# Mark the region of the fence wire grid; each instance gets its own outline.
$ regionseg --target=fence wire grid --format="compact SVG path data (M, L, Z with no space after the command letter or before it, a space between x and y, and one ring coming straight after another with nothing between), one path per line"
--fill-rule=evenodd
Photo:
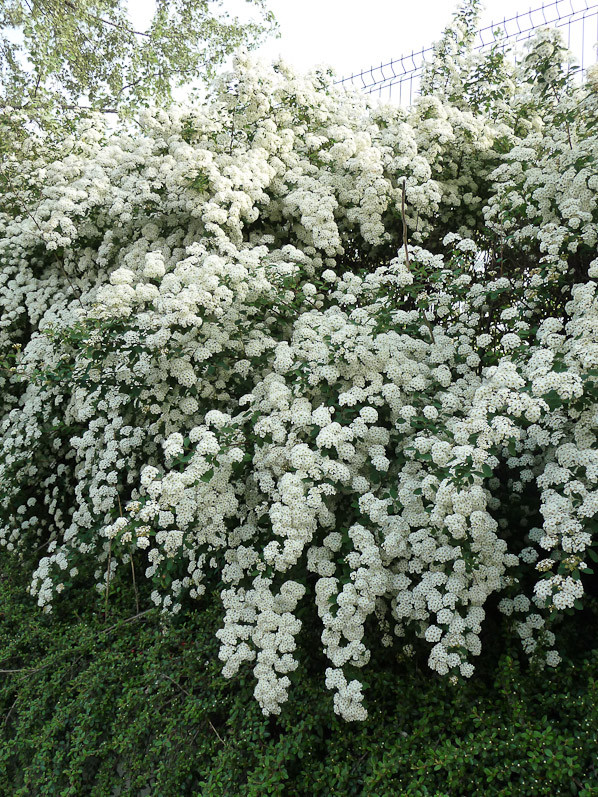
M531 38L538 29L545 27L563 28L564 40L576 59L581 74L598 59L598 3L590 0L554 0L538 7L495 22L477 30L473 50L484 51L496 44L503 52ZM382 99L396 101L400 104L411 104L417 95L425 65L433 58L434 46L430 46L340 79L336 84L363 90L370 94L376 94Z

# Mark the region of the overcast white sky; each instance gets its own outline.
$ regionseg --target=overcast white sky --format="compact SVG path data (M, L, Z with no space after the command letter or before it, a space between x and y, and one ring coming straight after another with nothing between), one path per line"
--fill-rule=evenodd
M268 6L274 13L280 24L282 38L265 43L261 51L264 58L271 61L279 55L292 64L306 70L314 65L328 64L334 67L339 76L346 76L430 45L436 40L449 22L459 0L269 0ZM543 0L487 0L481 22L482 26L497 22L541 5ZM129 0L131 15L138 25L150 18L153 8L153 0ZM249 7L243 0L223 0L223 10L239 15ZM561 5L565 13L570 9L568 0ZM551 0L544 0L546 6L555 5ZM534 16L534 23L541 23L541 17Z

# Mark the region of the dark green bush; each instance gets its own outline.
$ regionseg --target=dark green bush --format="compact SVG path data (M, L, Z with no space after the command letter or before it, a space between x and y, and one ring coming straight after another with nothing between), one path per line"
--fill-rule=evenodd
M153 797L260 797L264 795L413 796L494 795L597 795L598 650L580 649L573 624L566 640L565 661L553 672L532 672L501 639L498 616L489 618L480 670L469 682L453 686L431 673L417 657L405 663L382 655L376 660L366 697L370 717L364 723L348 724L333 715L332 696L322 699L320 662L304 660L280 717L265 719L252 695L253 677L227 680L221 677L215 635L219 620L217 601L206 599L204 605L165 628L155 610L126 622L137 613L134 594L122 583L111 595L105 622L103 597L89 607L76 594L52 617L42 615L21 586L24 580L0 553L0 668L0 794L13 797L69 797L149 794ZM591 603L578 622L597 623L597 602ZM314 623L308 633L319 634ZM142 609L149 604L141 594Z

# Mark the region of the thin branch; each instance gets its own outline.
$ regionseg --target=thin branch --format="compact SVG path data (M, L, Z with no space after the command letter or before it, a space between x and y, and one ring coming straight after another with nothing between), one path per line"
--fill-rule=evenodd
M138 590L137 590L135 574L133 558L131 553L130 559L132 574L133 585L134 589L136 610L139 614L139 607ZM122 519L123 515L122 506L119 494L117 492L117 497L119 508L120 516Z
M165 678L170 681L176 686L186 695L189 697L192 697L192 694L183 687L169 675L163 673L161 677Z
M19 695L17 695L3 721L3 726L6 726L11 715L13 710L15 707L19 698Z
M132 29L122 25L120 25L104 18L95 15L85 9L80 9L76 7L76 5L69 0L65 0L65 5L72 10L83 14L88 17L100 22L103 24L108 25L120 30L136 35L151 38L150 34Z
M55 656L53 656L51 660L37 667L9 669L0 669L0 674L13 674L26 673L30 675L35 674L45 669L50 666L55 664L57 656L59 658L67 651L61 651ZM155 611L155 607L151 608L132 616L124 620L119 621L111 626L98 631L98 635L106 634L123 625L135 621L148 614ZM71 666L74 666L82 657L81 655Z
M74 104L67 104L62 107L66 110L91 111L101 113L119 114L119 108L107 108L103 107L89 106Z
M215 727L214 726L209 718L207 720L210 726L222 744L224 745L225 743Z
M188 697L194 697L189 691L185 689L176 681L171 677L163 673L162 676L163 677L170 681ZM215 734L222 744L226 744L208 717L207 721Z
M136 621L138 619L150 613L151 612L155 611L155 607L146 610L128 618L124 620L119 621L106 629L102 629L99 633L108 633L118 627L127 623Z
M110 580L111 551L111 544L112 540L110 540L109 543L108 559L107 568L107 575L106 586L105 599L104 618L104 622L106 622L107 618L108 604L108 600Z
M0 669L0 674L11 674L27 672L28 673L35 673L40 671L44 669L54 663L52 661L45 664L35 668L29 668L7 669Z
M36 672L38 668L20 668L18 669L0 669L0 674L11 674L25 672ZM46 666L48 665L43 665Z
M567 135L568 143L571 150L573 150L572 139L571 140L570 128L569 124L567 120L565 120L565 127ZM560 102L560 97L554 85L551 86L551 87L556 99L557 107Z
M37 96L37 95L41 80L41 73L38 73L37 78L37 79L33 94L33 99L34 101Z
M406 264L408 269L411 270L408 247L407 230L405 207L406 185L406 179L403 179L402 188L402 216L403 236L403 240ZM430 334L432 343L436 343L432 325L423 312L422 314L423 320Z
M139 598L136 583L135 573L133 559L132 554L130 560L131 563L132 577L134 589L136 610L139 614Z
M402 185L402 217L403 235L403 239L405 254L406 264L409 270L411 270L410 263L408 247L407 236L407 228L405 208L406 186L406 179L404 179Z

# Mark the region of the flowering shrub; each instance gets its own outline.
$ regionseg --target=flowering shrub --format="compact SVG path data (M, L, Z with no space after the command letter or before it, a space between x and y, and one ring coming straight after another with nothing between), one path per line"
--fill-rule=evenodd
M269 68L242 57L202 106L141 113L138 130L107 131L99 120L85 123L58 158L24 160L19 184L27 200L5 204L0 219L1 386L0 543L34 566L29 592L48 613L56 596L82 578L104 595L119 568L138 565L152 583L151 599L165 613L175 614L208 590L218 589L224 610L219 656L228 677L250 662L257 682L254 693L265 715L279 713L291 687L305 604L314 605L321 622L326 686L334 692L335 711L349 721L366 718L360 674L374 645L395 646L407 655L426 643L430 668L453 679L472 676L487 601L494 597L537 666L558 664L553 626L582 600L598 510L598 338L597 73L578 88L556 64L560 41L548 31L537 38L511 86L510 100L490 91L485 115L436 95L423 95L409 112L338 91L324 72L298 76L282 63Z

